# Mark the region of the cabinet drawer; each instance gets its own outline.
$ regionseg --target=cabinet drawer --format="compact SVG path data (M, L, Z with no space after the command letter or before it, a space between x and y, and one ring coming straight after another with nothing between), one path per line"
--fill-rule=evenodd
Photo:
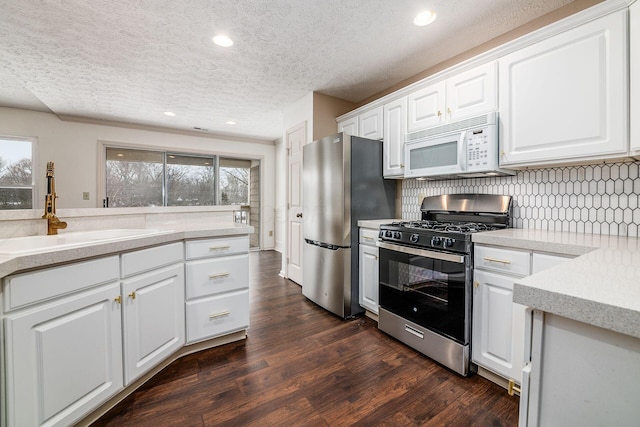
M249 289L235 292L187 302L186 304L187 322L187 342L190 343L211 338L233 332L248 328L249 324Z
M40 270L32 272L10 276L4 279L4 310L9 311L30 304L42 301L119 279L119 261L118 256L112 256L89 261L76 263L68 265Z
M509 249L504 249L486 246L476 245L474 251L474 267L483 269L510 273L517 275L525 276L530 274L531 254L529 251L525 251Z
M186 259L194 259L208 257L217 257L232 254L248 252L249 248L249 240L247 236L237 236L233 237L186 241Z
M362 244L368 245L375 246L377 239L378 241L378 236L379 230L363 228L361 228L360 231L359 243Z
M247 288L249 284L248 254L243 254L225 257L192 261L187 261L186 272L187 284L186 293L187 299L191 299L214 294Z
M122 278L143 272L151 270L178 262L183 262L183 243L180 242L141 250L123 254L121 259L122 265Z

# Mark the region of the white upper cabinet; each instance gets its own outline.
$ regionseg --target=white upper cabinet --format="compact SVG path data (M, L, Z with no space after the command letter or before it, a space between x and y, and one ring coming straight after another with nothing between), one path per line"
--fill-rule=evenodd
M500 86L499 93L502 152L500 166L546 164L621 156L627 154L628 148L627 10L621 10L541 41L499 59Z
M444 81L424 88L408 95L408 120L407 129L409 133L418 130L439 125L445 121L444 113L445 107L445 83Z
M497 86L497 65L494 61L461 73L408 95L408 132L414 131L431 127L496 110L498 101Z
M357 116L340 122L338 122L338 132L344 132L350 135L359 136L358 131L358 127L359 121Z
M343 120L338 122L338 132L344 132L350 135L377 140L383 139L383 107L379 106L370 110L365 111L356 116Z
M632 155L636 156L640 156L640 2L635 2L630 7L630 38L630 60L631 64L630 69L630 82L631 86L630 97L630 122L631 126L630 131L630 150Z
M358 136L375 140L379 140L383 138L383 107L381 106L365 112L358 116L359 123L358 126L359 134L354 134Z
M383 106L384 121L383 156L383 174L385 178L392 177L404 178L404 142L407 131L407 97L402 98L388 103Z
M446 80L446 93L447 119L450 121L458 121L458 120L496 110L498 106L497 79L497 62L491 62L486 64L465 72L459 74Z

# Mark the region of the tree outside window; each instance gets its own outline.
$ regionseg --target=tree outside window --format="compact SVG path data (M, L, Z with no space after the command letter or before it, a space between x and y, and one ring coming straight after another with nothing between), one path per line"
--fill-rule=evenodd
M0 209L33 209L33 205L34 183L32 170L33 160L33 140L0 138Z
M251 161L235 159L230 159L220 158L220 190L221 194L220 201L220 205L249 205L249 184Z

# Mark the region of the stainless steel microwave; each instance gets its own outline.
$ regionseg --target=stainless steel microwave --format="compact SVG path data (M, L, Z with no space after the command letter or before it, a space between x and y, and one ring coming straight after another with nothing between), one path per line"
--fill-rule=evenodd
M505 175L514 175L514 171L506 170L499 167L499 144L497 120L497 113L493 112L488 114L408 134L405 145L405 178L440 178L473 177Z

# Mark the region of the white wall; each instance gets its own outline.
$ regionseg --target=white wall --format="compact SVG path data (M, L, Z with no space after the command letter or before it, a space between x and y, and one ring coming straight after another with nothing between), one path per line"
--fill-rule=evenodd
M98 177L100 169L98 151L99 141L192 152L218 154L261 160L262 186L262 197L261 236L263 249L274 248L275 235L275 146L271 144L235 141L205 136L197 136L113 126L62 121L53 114L0 107L0 135L36 138L38 142L34 171L37 186L41 189L45 186L45 166L47 161L55 162L56 191L59 196L57 208L93 208L102 206L102 201L97 199L102 178ZM37 191L36 208L42 210L44 191ZM90 192L90 199L86 201L82 200L82 192Z

